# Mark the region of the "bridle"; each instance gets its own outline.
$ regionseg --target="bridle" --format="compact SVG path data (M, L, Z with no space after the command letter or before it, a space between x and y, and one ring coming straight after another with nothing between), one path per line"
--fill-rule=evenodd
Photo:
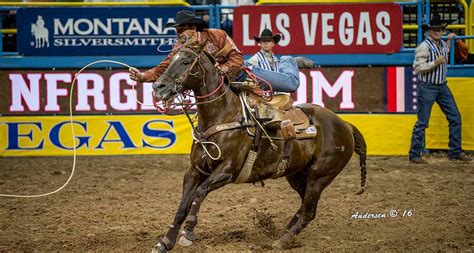
M158 111L163 113L168 111L170 107L176 105L180 105L187 110L195 105L211 103L222 97L229 89L229 85L227 88L222 94L215 98L207 101L197 102L192 103L184 102L187 96L196 98L201 99L208 98L215 94L224 86L224 82L226 74L221 74L220 76L221 78L220 83L216 89L209 93L205 95L200 96L196 95L192 95L190 90L183 91L183 83L191 76L198 77L200 70L203 74L202 79L202 83L201 87L206 85L206 81L205 70L201 63L201 57L202 53L199 54L190 48L186 47L182 47L178 52L184 51L193 54L195 57L192 63L178 78L174 78L168 71L162 73L167 76L172 80L174 84L173 89L174 95L169 99L167 101L163 101L163 106L158 105L159 101L155 101L153 102ZM173 100L178 94L183 96L182 102L178 103L174 103ZM191 72L195 67L196 64L198 64L199 69L194 73ZM153 93L153 99L155 97Z

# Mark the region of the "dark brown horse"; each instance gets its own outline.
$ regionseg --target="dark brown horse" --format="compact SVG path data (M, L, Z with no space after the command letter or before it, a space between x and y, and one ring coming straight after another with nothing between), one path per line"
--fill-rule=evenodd
M236 182L252 147L253 137L249 135L242 121L244 114L239 96L232 92L226 84L222 85L222 76L214 66L214 59L199 48L183 47L172 59L166 71L153 85L156 100L168 101L185 91L192 90L196 97L198 120L195 135L198 139L193 143L190 158L190 165L184 177L182 198L174 219L167 233L154 248L154 252L166 252L175 246L179 232L181 231L180 245L189 246L196 238L193 230L197 223L197 216L202 203L209 193L228 184ZM281 176L286 178L289 184L301 196L301 204L298 210L290 220L283 235L273 244L273 248L288 248L293 238L316 217L317 204L323 191L345 167L355 151L360 157L362 193L365 187L366 142L360 132L352 125L344 121L334 113L317 105L305 104L299 106L317 128L317 136L313 139L293 140L287 168ZM269 138L263 138L258 147L257 156L250 174L245 182L252 183L271 178L283 156L284 140L275 140L276 150L270 146ZM210 129L216 129L220 126L235 125L227 130L208 134ZM217 144L212 146L201 144L203 136L207 136L206 141Z

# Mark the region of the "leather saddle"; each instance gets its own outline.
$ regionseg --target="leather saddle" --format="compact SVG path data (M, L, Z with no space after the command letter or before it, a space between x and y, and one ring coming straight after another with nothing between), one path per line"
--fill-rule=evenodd
M246 92L247 104L255 110L257 119L261 120L266 128L271 130L278 129L278 136L281 136L285 139L293 139L291 138L301 139L312 138L316 136L316 129L314 125L310 125L310 121L304 112L300 109L293 106L293 100L288 94L274 94L272 100L268 101L263 100L260 96L252 92L246 91L241 92Z

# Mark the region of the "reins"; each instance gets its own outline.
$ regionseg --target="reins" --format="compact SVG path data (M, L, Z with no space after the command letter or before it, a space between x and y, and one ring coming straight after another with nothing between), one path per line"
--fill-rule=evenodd
M199 77L200 73L202 76L202 84L199 88L194 88L195 91L203 86L206 87L206 70L201 62L202 53L198 53L187 47L182 47L179 51L184 51L192 54L196 57L190 67L177 78L175 78L165 70L164 74L167 76L174 82L173 90L176 95L164 102L164 109L168 110L170 104L180 105L183 112L186 116L192 128L193 139L202 146L204 153L204 155L215 161L220 160L222 153L219 147L215 142L207 141L207 138L210 137L209 132L212 135L218 132L240 128L249 126L248 125L247 117L245 117L245 123L236 122L220 124L209 129L204 132L200 132L195 125L195 121L189 114L189 110L192 106L197 105L210 104L223 97L230 88L230 83L221 94L214 98L210 99L210 97L216 95L219 90L221 90L225 83L225 79L230 80L226 73L223 73L217 69L220 74L220 83L214 90L204 95L191 95L191 90L183 91L183 83L187 80L190 75ZM269 90L260 90L257 84L254 92L266 100L271 100L273 92L272 86L265 80L251 73L250 68L242 68L252 80L258 84L260 80L269 86ZM250 113L252 118L258 127L261 128L266 137L269 139L272 149L276 149L276 146L273 141L264 128L258 121L252 113ZM216 147L218 154L215 156L211 155L206 145L212 145ZM245 115L245 110L252 111L252 108L245 103L247 102L242 102L242 98L240 97L243 112ZM205 101L185 102L187 96L199 99L209 99ZM204 171L200 168L197 169L203 174L208 175L210 174ZM196 73L191 73L196 66L198 63L198 69ZM173 100L177 97L179 101L177 104ZM156 107L160 110L162 108Z
M202 79L203 87L207 86L205 79L206 79L205 70L201 63L201 54L196 53L191 49L186 47L182 47L179 51L185 51L191 53L196 57L190 67L181 75L177 78L173 78L173 76L166 71L162 73L172 79L175 85L173 90L177 95L181 95L183 99L178 103L171 103L173 104L182 106L183 109L188 110L192 107L196 105L208 104L213 102L223 97L227 92L230 88L228 85L225 91L215 98L205 101L189 103L184 101L186 100L186 97L193 97L199 99L205 99L210 97L216 94L224 85L225 79L229 80L229 77L224 73L220 75L221 79L218 87L209 93L205 95L190 95L191 91L182 91L183 87L182 84L188 79L189 75L193 76L197 76L201 70L203 74ZM167 112L170 107L170 102L177 96L175 96L167 101L163 101L163 108L155 100L154 103L155 107L161 112ZM199 70L195 73L191 73L197 63L199 67Z

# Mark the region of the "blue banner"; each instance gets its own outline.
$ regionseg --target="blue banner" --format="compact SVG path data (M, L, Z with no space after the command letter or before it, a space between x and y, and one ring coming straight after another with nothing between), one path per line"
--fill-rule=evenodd
M18 50L20 54L30 56L58 56L141 55L167 54L171 49L176 39L176 33L174 28L166 28L165 25L170 22L174 22L176 12L186 7L93 7L63 8L20 8L17 13L18 43Z

